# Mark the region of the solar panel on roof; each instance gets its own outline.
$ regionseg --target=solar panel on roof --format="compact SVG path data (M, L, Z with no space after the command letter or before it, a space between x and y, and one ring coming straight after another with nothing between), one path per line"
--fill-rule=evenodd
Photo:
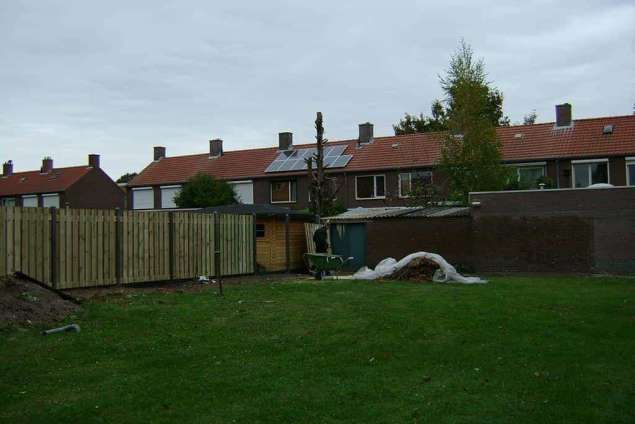
M300 170L307 169L307 165L304 159L305 158L298 160L291 169L292 170Z
M267 168L264 172L281 172L298 171L307 169L307 165L306 160L313 157L318 152L316 148L303 149L281 152ZM334 168L345 167L353 156L341 154L347 149L347 145L338 145L334 146L327 146L324 150L324 168Z
M294 165L295 161L293 160L286 160L278 170L278 172L285 172L291 170L291 167Z
M325 151L325 156L340 156L345 150L347 146L343 145L337 145L339 146L334 146L329 148L328 152Z
M352 156L350 155L343 155L339 157L338 157L332 165L331 168L336 168L345 167L352 158Z
M285 161L279 160L274 160L267 168L265 171L266 172L276 172L284 162Z

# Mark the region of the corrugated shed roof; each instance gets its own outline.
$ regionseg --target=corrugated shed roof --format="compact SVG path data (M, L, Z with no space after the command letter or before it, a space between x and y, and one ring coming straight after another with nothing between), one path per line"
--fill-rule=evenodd
M343 221L351 222L354 221L362 221L378 219L401 218L432 218L445 217L470 216L470 207L444 206L426 206L424 207L390 207L368 208L356 208L332 217L324 218L332 222Z
M347 211L338 215L332 217L328 217L329 220L359 220L381 218L400 216L417 210L419 208L411 207L388 207L366 208L359 207Z
M502 144L502 153L504 160L514 162L554 158L567 158L598 157L616 155L635 155L635 115L574 120L572 127L556 128L554 123L547 123L496 128L497 134ZM267 167L279 153L277 147L237 151L227 151L220 157L210 158L208 153L188 156L167 157L149 164L128 186L138 186L184 182L199 171L224 180L303 174L307 171L287 173L264 173ZM330 145L342 144L347 146L345 153L354 156L346 167L334 170L352 172L385 169L427 167L437 164L440 158L442 132L383 137L376 137L372 143L359 147L356 140L332 141ZM603 135L603 126L614 125L613 134ZM306 148L315 144L295 145L295 148Z
M472 210L468 207L459 207L437 206L429 206L407 214L406 217L410 218L425 217L433 218L442 217L448 217L469 216Z

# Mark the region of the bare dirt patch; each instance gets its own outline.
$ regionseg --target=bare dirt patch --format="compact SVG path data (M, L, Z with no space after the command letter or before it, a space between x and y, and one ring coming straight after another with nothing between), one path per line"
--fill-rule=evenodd
M0 277L0 328L28 326L32 325L53 323L61 320L80 307L74 302L64 299L54 292L29 281L11 276Z
M121 285L105 287L73 289L65 291L70 294L75 298L83 300L115 295L122 295L146 293L197 292L210 291L208 290L218 291L218 282L212 281L206 284L202 284L195 280L181 280L179 281L173 281L142 283L129 285ZM312 281L313 277L306 274L296 274L292 273L288 274L276 273L278 274L265 274L230 277L225 277L222 281L223 285L226 289L231 290L231 286L249 284L263 284L288 280L294 280L294 281L306 279Z

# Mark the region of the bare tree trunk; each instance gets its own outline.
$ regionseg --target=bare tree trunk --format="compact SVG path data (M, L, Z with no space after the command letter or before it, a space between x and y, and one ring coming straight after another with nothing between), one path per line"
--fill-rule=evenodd
M323 161L324 157L324 144L328 141L323 138L324 129L322 122L322 116L321 112L317 112L315 123L316 133L316 153L309 158L306 159L308 172L308 176L310 183L311 202L315 213L321 216L325 205L325 182L324 165ZM315 161L315 168L312 166Z

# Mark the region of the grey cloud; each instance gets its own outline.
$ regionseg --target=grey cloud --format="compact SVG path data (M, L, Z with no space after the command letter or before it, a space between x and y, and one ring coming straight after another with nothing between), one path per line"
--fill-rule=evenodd
M36 168L42 156L50 153L61 166L84 162L87 152L101 152L103 165L113 177L145 167L155 144L167 145L168 154L184 154L205 151L208 137L223 137L228 149L273 145L279 130L293 130L298 141L312 140L314 112L320 110L325 114L327 135L330 139L355 137L357 123L368 120L376 124L376 134L391 134L391 125L406 112L428 112L432 99L442 96L437 79L462 36L485 61L491 81L505 93L505 111L515 122L535 108L541 120L552 120L554 103L571 100L577 117L631 113L635 95L632 73L635 68L635 5L628 1L442 2L334 2L210 2L200 1L91 2L83 1L1 2L0 7L0 37L4 40L0 60L0 159L15 159L17 169Z

